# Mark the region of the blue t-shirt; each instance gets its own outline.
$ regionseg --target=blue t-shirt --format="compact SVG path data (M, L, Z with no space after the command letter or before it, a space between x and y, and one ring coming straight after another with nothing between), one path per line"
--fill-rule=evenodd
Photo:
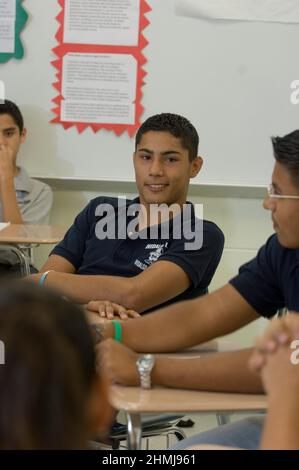
M132 209L134 204L138 204L138 199L131 200L103 197L99 197L92 200L77 217L63 239L54 249L51 254L58 255L68 260L75 268L77 274L84 275L105 275L129 277L136 276L153 263L159 260L170 261L181 267L191 279L191 286L183 293L163 305L177 301L191 299L206 292L220 260L223 251L224 239L222 231L213 223L195 218L193 205L189 203L190 217L182 218L180 239L176 239L175 230L178 215L171 222L167 239L163 233L164 224L154 226L157 234L149 234L149 229L137 233L138 237L134 237L134 230L130 231L130 224L132 225L136 217L127 214L128 209ZM183 228L188 222L193 231L198 230L197 234L202 230L203 238L202 247L197 249L185 249L185 244L193 241L187 233L187 240ZM101 236L104 232L109 233L110 238Z
M264 246L259 251L256 258L242 266L239 271L239 275L232 279L230 282L248 303L261 315L267 317L271 317L280 309L285 307L289 310L293 310L299 312L299 249L291 249L283 247L278 240L277 235L272 235Z

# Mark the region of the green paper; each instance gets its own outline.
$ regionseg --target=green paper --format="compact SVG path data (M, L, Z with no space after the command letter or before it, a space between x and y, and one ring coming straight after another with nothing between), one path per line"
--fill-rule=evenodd
M22 59L24 55L24 49L21 40L20 36L21 32L25 25L28 19L28 14L24 9L22 5L22 0L16 0L16 14L15 37L15 53L0 53L0 63L4 63L13 58L18 59Z

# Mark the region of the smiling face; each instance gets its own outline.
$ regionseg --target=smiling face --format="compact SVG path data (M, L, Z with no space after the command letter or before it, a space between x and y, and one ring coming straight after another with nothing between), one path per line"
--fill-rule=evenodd
M147 207L151 204L165 204L170 205L176 203L182 205L186 202L189 180L197 175L202 165L202 157L197 157L190 163L188 150L183 147L179 138L174 137L171 133L163 131L149 131L143 134L134 154L134 165L136 181L140 199L140 203Z
M273 225L278 237L279 241L284 247L291 248L299 248L299 199L278 199L266 197L264 201L264 208L271 211L272 215ZM272 177L272 183L276 194L280 195L299 196L299 187L294 181L288 169L283 165L277 162L276 161Z
M24 142L26 134L26 128L21 133L18 126L15 122L13 118L8 114L0 114L0 146L3 145L8 147L12 151L14 164L15 164L20 145Z

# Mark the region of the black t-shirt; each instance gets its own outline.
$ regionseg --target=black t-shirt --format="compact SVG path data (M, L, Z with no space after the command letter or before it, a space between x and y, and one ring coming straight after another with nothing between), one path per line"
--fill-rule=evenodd
M184 270L191 280L191 285L186 291L167 303L193 298L206 292L220 260L223 251L224 239L222 231L212 222L197 219L194 214L194 207L189 202L190 216L181 219L181 230L177 239L177 215L170 224L169 234L163 232L165 224L155 226L150 235L148 228L141 232L130 232L130 228L134 227L134 216L129 214L137 203L139 199L131 200L103 197L99 197L92 200L77 217L63 239L54 249L51 254L56 254L68 260L75 268L77 274L84 275L105 275L129 277L136 276L153 263L159 260L165 260L175 263ZM199 239L202 232L202 246L192 250L192 243L196 237L190 238L188 230L184 230L188 225L192 232L197 234Z
M293 310L299 312L299 249L293 249L285 248L280 244L276 235L272 235L264 246L259 251L256 258L242 266L239 271L239 275L232 279L230 282L248 303L261 315L267 317L271 317L280 309L285 307L289 310Z

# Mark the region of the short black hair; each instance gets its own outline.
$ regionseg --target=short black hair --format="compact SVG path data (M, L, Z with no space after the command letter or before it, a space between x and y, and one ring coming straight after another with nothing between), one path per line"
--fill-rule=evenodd
M24 128L24 120L21 112L18 106L13 102L9 100L5 100L4 103L0 104L0 115L6 114L10 115L19 129L20 133L21 134Z
M296 130L291 133L283 137L272 137L272 143L274 152L274 156L277 162L286 167L291 175L293 180L295 184L299 186L299 130Z
M142 137L146 132L153 131L168 132L177 138L179 138L183 147L189 151L189 160L192 161L196 158L198 154L199 138L198 134L194 126L184 117L176 114L166 113L161 113L150 117L142 124L137 132L135 140L135 151Z

